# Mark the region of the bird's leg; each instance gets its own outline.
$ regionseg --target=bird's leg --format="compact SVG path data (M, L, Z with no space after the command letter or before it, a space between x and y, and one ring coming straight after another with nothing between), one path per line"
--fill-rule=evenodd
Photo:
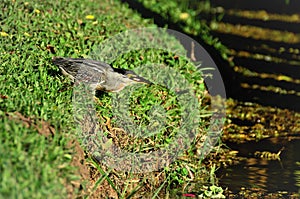
M107 126L109 131L113 130L112 129L111 124L111 119L109 117L105 116L103 116L106 120L105 126L106 125Z
M110 118L106 116L102 116L106 119L106 123L105 124L110 132L114 131L112 130L117 131L121 131L125 132L124 129L120 128L114 127L111 126L111 118Z

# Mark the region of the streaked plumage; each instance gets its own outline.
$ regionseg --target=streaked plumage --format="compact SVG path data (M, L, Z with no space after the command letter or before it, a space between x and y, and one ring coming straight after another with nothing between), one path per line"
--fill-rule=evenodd
M126 86L135 83L142 83L151 84L151 82L137 75L133 71L122 69L117 69L112 67L108 64L103 62L89 59L79 58L68 58L54 57L52 60L53 64L57 65L61 70L63 74L70 77L74 81L84 82L89 83L92 89L110 92L117 92L121 90Z

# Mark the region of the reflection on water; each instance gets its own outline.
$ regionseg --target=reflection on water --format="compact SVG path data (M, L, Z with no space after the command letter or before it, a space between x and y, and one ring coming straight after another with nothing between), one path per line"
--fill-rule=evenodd
M220 178L220 185L223 187L227 187L234 192L240 191L242 187L251 188L257 188L257 189L269 192L281 191L296 192L300 192L300 137L290 136L283 138L272 138L263 140L259 142L251 142L243 144L237 144L229 143L227 144L231 149L238 150L240 156L246 157L244 161L237 165L231 166L227 168L220 169L217 174ZM270 160L253 156L256 151L268 151L274 153L276 153L284 147L284 149L280 155L280 160Z

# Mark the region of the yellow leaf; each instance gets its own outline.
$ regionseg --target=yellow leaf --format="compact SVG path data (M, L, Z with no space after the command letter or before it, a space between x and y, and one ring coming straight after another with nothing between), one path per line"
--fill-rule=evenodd
M91 20L93 20L95 17L92 15L86 15L86 17L84 18Z
M38 14L40 13L40 10L36 9L33 11Z
M0 32L0 36L5 37L5 36L9 36L9 34L5 32Z
M291 82L293 79L290 77L283 75L279 75L277 79L280 81L283 81L281 80Z
M181 13L179 17L181 18L179 19L186 20L188 17L189 19L189 14L185 12L183 13Z
M25 32L24 35L28 37L32 36L28 33L26 32Z

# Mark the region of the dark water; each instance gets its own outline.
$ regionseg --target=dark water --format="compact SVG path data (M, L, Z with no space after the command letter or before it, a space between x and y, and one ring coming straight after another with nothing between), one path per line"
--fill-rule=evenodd
M289 0L289 3L285 0L274 0L270 1L252 0L211 0L211 3L216 6L217 5L223 5L221 6L227 9L231 8L231 9L252 10L265 10L272 13L287 14L291 14L298 13L300 8L300 1L298 0Z
M223 169L219 170L218 175L220 178L220 185L224 186L235 192L239 191L243 187L248 188L255 188L269 192L283 191L294 192L300 192L300 136L296 137L287 136L280 138L273 138L262 140L258 142L251 142L243 144L227 143L229 147L235 150L240 151L239 155L247 158L239 164ZM299 49L300 43L292 44L263 40L256 40L244 37L215 33L225 45L238 51L243 50L254 53L259 53L273 56L292 61L300 60L291 54L285 53L279 53L278 49L283 46L288 49L291 48ZM221 6L226 9L245 10L250 10L254 11L261 10L274 14L300 14L300 1L291 0L288 5L284 0L265 1L251 0L211 0L213 6ZM232 97L242 101L246 101L250 99L260 104L277 107L288 108L293 110L300 111L300 97L295 95L282 95L266 91L243 90L243 93L240 89L240 92L234 92ZM291 65L284 63L267 62L241 58L237 57L235 63L258 73L283 74L299 80L300 70L299 65ZM248 19L240 17L224 16L223 22L235 24L247 24L258 27L275 30L294 32L296 34L300 32L299 23L292 23L281 21L265 21ZM245 77L238 77L239 81L263 85L274 85L287 90L294 90L299 91L300 85L296 83L287 83L280 81L267 82L270 80ZM266 151L276 153L284 147L279 160L270 160L258 158L254 156L255 151ZM258 50L264 45L278 50L277 52L263 51Z
M231 191L236 192L240 191L242 187L249 188L257 188L260 190L270 192L282 191L293 192L300 192L300 136L296 137L272 138L263 140L259 142L252 142L241 144L228 143L228 146L233 149L240 151L239 155L247 158L239 164L218 170L217 175L219 178L219 184L223 187L228 187ZM274 153L276 153L284 147L280 155L280 160L270 160L259 158L254 155L255 151L268 151Z
M218 170L219 184L223 187L228 187L233 191L239 191L241 187L249 188L256 187L269 192L279 191L298 192L300 188L300 166L296 163L300 161L300 137L286 137L282 138L275 138L243 144L227 143L230 148L240 151L239 155L247 158L237 165ZM226 89L227 96L240 101L247 101L255 102L262 105L291 109L300 112L300 96L291 94L281 94L270 91L240 88L241 83L256 84L266 87L272 85L287 90L293 90L300 92L300 83L280 81L276 79L263 79L255 77L246 77L234 71L221 57L218 51L212 46L208 45L198 36L189 35L198 41L210 54L217 65L222 75ZM220 41L228 47L237 51L245 51L254 54L258 53L288 60L289 62L285 63L269 62L265 60L255 60L250 58L236 57L234 60L237 65L258 73L265 73L277 75L285 75L296 79L300 79L300 65L294 66L291 62L298 62L300 59L291 53L278 51L282 47L289 49L300 49L300 43L291 44L269 40L256 39L230 34L211 31L213 35L219 38ZM265 1L251 0L211 0L213 6L222 6L226 9L247 10L265 10L270 13L281 14L296 14L300 13L300 0L290 0L288 5L284 0ZM246 24L267 29L287 31L297 34L300 32L299 23L291 23L283 21L265 21L225 15L223 21L227 23L238 24ZM130 7L137 10L144 18L153 18L156 25L164 27L167 23L169 28L180 32L184 32L180 26L169 19L164 17L134 0L123 0L123 2L127 2ZM280 156L281 160L267 160L254 157L255 151L268 151L276 154L283 146L284 148ZM274 52L265 49L266 45L270 49L275 49ZM205 16L199 16L199 20L205 18ZM192 5L196 1L189 1Z
M282 53L278 50L282 47L286 49L300 49L300 43L288 43L272 40L275 38L265 39L255 39L252 37L237 35L229 33L223 33L212 30L212 34L219 38L221 42L231 49L238 51L245 51L253 54L260 54L275 57L280 59L287 60L287 62L279 62L254 59L250 57L240 57L236 56L234 59L235 65L242 67L261 74L264 73L276 75L276 76L283 75L296 79L300 79L300 72L299 57L288 51ZM300 96L295 94L280 94L270 90L265 90L246 88L235 86L244 83L251 85L255 84L263 87L274 86L284 90L300 92L300 87L299 83L293 82L287 82L269 78L247 77L232 71L231 77L223 77L228 82L233 75L237 78L227 89L228 96L241 101L249 101L256 102L263 105L290 109L300 111ZM246 10L255 11L263 10L270 14L276 14L278 17L282 14L294 15L300 13L300 1L291 0L287 5L284 0L265 1L251 0L211 0L212 6L219 6L224 7L225 11L229 9L238 11L241 10L248 11ZM283 32L287 31L296 35L300 33L300 22L289 22L282 20L269 20L253 19L244 17L225 14L222 21L233 25L241 24L263 29L264 30L278 30ZM268 49L263 47L268 46ZM291 64L292 62L298 64ZM234 90L233 93L229 91ZM269 49L273 49L273 52ZM263 32L258 34L263 34Z

